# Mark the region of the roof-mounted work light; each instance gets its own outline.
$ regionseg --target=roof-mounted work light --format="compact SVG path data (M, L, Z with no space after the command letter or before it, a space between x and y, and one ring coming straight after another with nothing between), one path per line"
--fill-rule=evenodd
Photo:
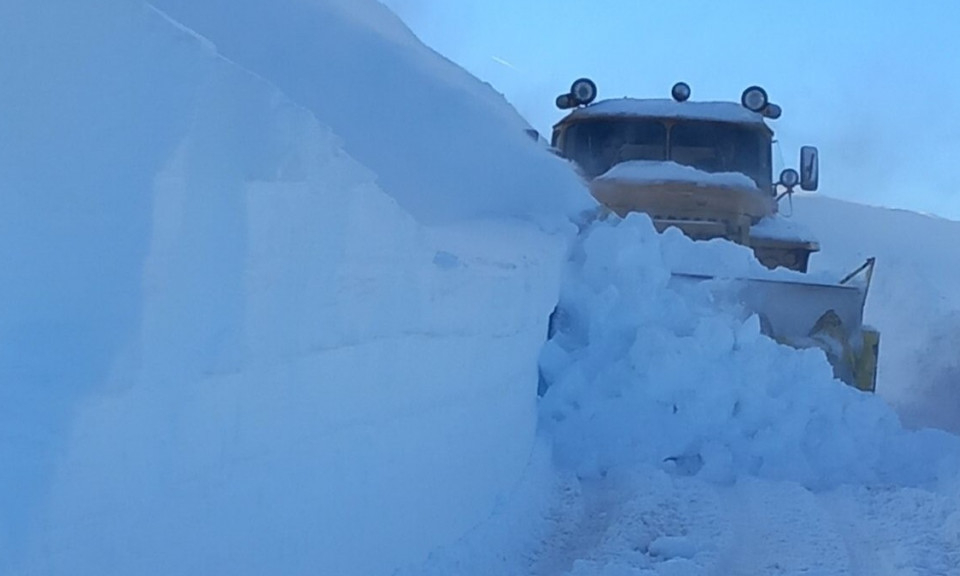
M678 82L672 87L671 94L674 100L678 102L683 102L688 100L691 95L691 88L686 82Z
M756 86L752 86L743 91L741 98L741 104L746 108L754 112L761 113L766 108L769 103L768 95L762 87Z

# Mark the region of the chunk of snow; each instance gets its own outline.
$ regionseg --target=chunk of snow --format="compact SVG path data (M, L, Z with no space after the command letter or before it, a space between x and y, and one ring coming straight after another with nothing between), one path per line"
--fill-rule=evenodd
M690 559L694 557L697 551L694 543L688 538L681 536L661 536L649 544L649 553L654 556L664 559L681 558Z

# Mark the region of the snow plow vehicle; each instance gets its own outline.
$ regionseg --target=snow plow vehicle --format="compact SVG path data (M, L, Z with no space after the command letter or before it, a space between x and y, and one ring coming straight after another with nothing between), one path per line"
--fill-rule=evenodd
M571 111L554 126L550 143L555 154L574 162L596 199L608 210L622 217L631 212L647 213L659 231L675 227L694 240L724 239L750 248L765 269L783 268L801 273L786 279L769 275L730 279L740 305L759 316L763 332L781 343L800 348L818 347L824 350L838 379L867 392L875 390L880 333L863 324L863 312L874 266L872 258L843 278L816 278L808 274L810 256L819 250L819 243L779 214L778 202L798 188L809 192L818 188L818 150L812 146L801 147L799 171L788 167L773 179L774 133L766 121L780 118L781 110L760 86L751 86L742 93L740 102L690 102L691 88L682 81L673 86L671 99L612 99L595 102L598 87L585 77L574 82L569 92L557 97L557 108ZM714 275L674 270L671 283L704 282Z

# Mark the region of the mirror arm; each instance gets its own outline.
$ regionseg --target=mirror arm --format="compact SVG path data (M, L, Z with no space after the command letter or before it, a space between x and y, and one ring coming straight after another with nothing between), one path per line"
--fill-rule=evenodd
M789 213L783 212L778 212L782 216L788 218L793 216L793 207L792 196L794 192L793 187L786 187L786 190L775 196L775 202L778 206L780 204L780 200L785 197L789 197L789 206L790 208Z

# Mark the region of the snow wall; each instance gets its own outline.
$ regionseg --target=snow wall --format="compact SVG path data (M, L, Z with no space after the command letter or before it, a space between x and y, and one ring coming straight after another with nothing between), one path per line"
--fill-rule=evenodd
M175 19L137 0L55 1L13 0L0 5L0 51L21 56L0 61L0 206L0 509L0 573L142 574L269 573L385 574L456 538L483 519L512 488L528 461L536 424L536 358L557 293L568 230L565 215L586 199L582 188L566 165L540 150L522 132L524 124L498 95L419 44L394 17L376 2L170 3L169 8L218 19L211 39Z
M813 265L838 270L851 269L870 256L877 256L877 265L866 307L866 319L882 331L877 392L895 407L905 423L914 426L935 426L960 434L960 332L960 275L955 248L960 240L960 222L912 212L860 205L818 195L806 194L795 198L794 219L808 226L820 240L823 250L812 258Z

